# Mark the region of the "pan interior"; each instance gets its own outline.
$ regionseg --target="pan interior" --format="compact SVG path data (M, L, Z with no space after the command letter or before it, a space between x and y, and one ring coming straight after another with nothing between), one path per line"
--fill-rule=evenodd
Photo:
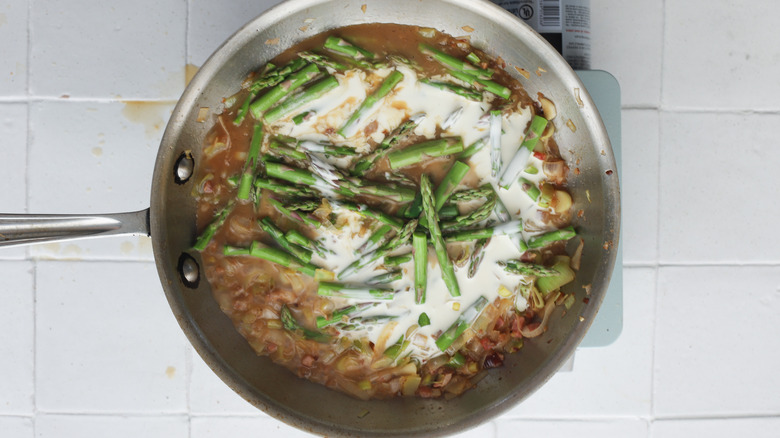
M554 50L528 27L492 3L471 0L317 1L302 0L283 3L247 24L212 55L187 88L173 114L163 138L155 169L151 203L151 229L158 268L171 308L190 341L207 363L229 386L255 406L288 423L309 431L332 436L433 436L456 432L490 419L526 397L545 382L574 351L596 313L604 295L614 262L619 232L619 194L616 165L603 124L593 104L577 77ZM235 93L246 75L296 42L334 27L373 22L407 24L430 27L455 36L469 35L471 44L507 61L507 70L521 81L531 97L541 92L556 103L558 115L555 121L562 155L572 169L579 168L579 174L570 171L569 187L575 201L573 208L584 213L573 223L586 244L577 280L566 288L577 295L574 306L565 312L558 308L549 331L527 343L520 353L508 356L504 366L490 371L477 387L452 400L402 399L364 402L299 378L266 358L257 356L218 307L207 282L181 278L178 267L183 253L188 253L199 263L199 256L189 249L195 239L195 201L191 194L193 181L176 179L176 159L189 150L197 165L204 137L214 124L214 114L219 112L222 99ZM209 115L203 122L197 122L204 107Z

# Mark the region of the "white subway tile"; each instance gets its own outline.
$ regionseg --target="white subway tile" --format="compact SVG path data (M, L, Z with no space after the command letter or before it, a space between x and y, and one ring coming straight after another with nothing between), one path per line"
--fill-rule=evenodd
M663 99L664 106L675 108L694 108L764 110L780 108L777 98L780 94L780 62L780 50L776 30L776 20L780 12L780 3L772 1L751 2L742 4L727 0L667 0L665 4L665 22L666 30L664 50Z
M265 416L216 417L204 416L196 416L191 419L191 438L218 438L238 436L243 436L247 435L247 431L262 431L263 436L271 436L275 438L308 438L316 436L302 430L295 428L273 418Z
M575 354L572 372L558 372L538 391L506 414L505 418L589 418L611 416L626 416L649 417L651 410L652 339L654 316L655 270L648 268L626 268L624 270L624 300L623 331L615 342L609 346L596 348L579 348Z
M208 366L197 353L191 349L192 361L192 371L189 390L190 398L190 411L194 414L236 414L268 416L242 398L226 385Z
M621 200L622 205L621 242L624 252L624 262L629 263L655 263L658 259L658 208L659 186L658 180L659 158L659 116L657 110L624 110L622 114L623 150Z
M214 3L208 0L189 0L189 16L187 34L187 63L200 67L213 52L225 41L245 24L271 7L281 2L281 0L237 0L223 4L218 8L214 8Z
M23 1L11 1L0 4L0 41L2 41L2 56L0 56L0 97L26 97L27 77L28 35L27 31L28 13L28 3Z
M657 417L750 415L775 415L780 409L780 375L776 372L780 360L780 339L775 335L780 324L780 267L712 266L707 267L662 267L659 272L654 371L654 412Z
M27 175L27 104L21 103L0 103L0 153L2 157L0 161L0 173L4 178L3 188L0 192L0 213L25 213L26 205ZM0 248L0 259L15 259L24 258L26 254L25 248ZM4 26L0 24L0 33Z
M0 298L3 304L0 308L0 414L32 415L33 411L34 381L33 369L34 363L34 300L33 263L18 261L18 262L7 261L0 263Z
M731 438L741 436L755 438L776 438L780 429L780 417L772 418L732 418L677 420L655 420L651 427L651 438L685 438L696 437L719 438Z
M132 2L96 2L88 0L40 0L34 2L31 12L31 33L30 90L33 95L58 97L64 95L76 97L129 99L178 99L184 88L185 72L185 34L186 0L139 0Z
M659 107L661 88L663 37L663 0L654 0L631 2L622 2L618 5L609 0L592 0L590 4L591 8L591 69L607 70L616 77L621 85L622 101L623 106Z
M40 414L36 420L36 438L55 438L68 437L91 438L103 438L107 437L116 438L189 438L189 424L186 416L157 416L69 415Z
M139 102L135 103L104 103L59 101L33 103L30 119L34 134L30 145L29 211L36 213L114 213L140 210L149 207L153 168L163 130L174 106L170 103ZM152 260L151 242L149 238L128 236L32 246L31 252L34 256L42 258L91 259L123 259Z
M34 429L32 417L6 417L0 416L0 430L4 436L16 438L34 438Z
M780 162L780 148L776 147L780 114L712 113L694 113L676 112L663 114L661 119L660 206L659 241L660 262L667 263L712 262L740 264L754 262L766 262L777 263L780 259L780 234L772 232L780 215L780 188L778 184L776 163Z
M497 422L497 437L534 436L549 438L600 438L609 437L632 438L646 438L648 427L646 420L636 419L612 419L610 420L574 421L560 420L556 421L546 420L501 420Z
M36 405L39 412L74 413L145 413L184 412L186 408L186 342L165 298L153 263L63 262L38 262L36 274L36 362Z

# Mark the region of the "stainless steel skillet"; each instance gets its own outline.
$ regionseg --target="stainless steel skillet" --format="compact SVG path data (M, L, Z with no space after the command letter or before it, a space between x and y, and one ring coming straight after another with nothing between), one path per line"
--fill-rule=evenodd
M318 434L333 436L433 436L454 433L489 420L524 399L554 374L576 348L596 314L607 288L618 245L620 208L617 170L605 130L593 103L575 74L545 41L511 15L485 0L399 0L391 1L297 0L280 4L247 24L214 53L193 79L173 112L160 146L156 163L149 210L108 216L30 217L0 217L0 245L18 238L30 243L48 238L73 238L85 235L128 233L150 234L160 278L172 310L193 346L222 380L251 403L283 421ZM557 140L570 167L580 171L569 176L576 209L584 212L574 225L586 242L582 266L575 284L567 286L580 297L565 315L554 314L554 323L544 336L527 342L522 352L508 357L504 367L491 371L478 387L452 400L405 399L363 402L300 379L265 358L256 356L213 300L208 283L199 276L199 256L189 250L195 236L191 173L200 158L200 148L224 97L234 94L245 75L301 39L331 28L367 22L388 22L432 27L453 35L470 35L472 44L504 60L532 97L540 91L557 104ZM202 108L209 113L204 122L197 121ZM514 66L530 73L526 79ZM584 302L587 285L590 291L589 301Z

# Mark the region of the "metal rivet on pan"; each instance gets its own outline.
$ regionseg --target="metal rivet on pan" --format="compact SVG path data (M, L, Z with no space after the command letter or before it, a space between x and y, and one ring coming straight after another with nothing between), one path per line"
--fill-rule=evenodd
M179 259L178 270L184 285L190 288L197 288L200 278L199 266L197 262L193 257L186 253L182 253Z
M179 157L176 162L174 169L174 179L177 184L183 184L189 180L192 176L194 171L194 160L190 151L184 151Z

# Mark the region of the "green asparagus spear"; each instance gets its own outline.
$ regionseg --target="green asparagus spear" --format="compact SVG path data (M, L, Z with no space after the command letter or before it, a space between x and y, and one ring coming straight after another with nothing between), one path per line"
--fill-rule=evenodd
M340 322L344 317L357 314L370 307L374 306L376 303L361 303L344 307L333 311L330 318L326 318L322 316L317 316L316 321L317 328L321 329L329 325Z
M330 336L320 332L306 328L296 321L287 305L283 304L280 313L280 319L284 328L289 331L294 332L300 331L303 334L304 338L314 340L323 343L330 341Z
M532 199L535 203L541 194L541 193L538 187L534 183L530 181L525 178L520 178L520 183L522 184L522 188L531 199Z
M418 220L410 220L404 226L392 239L376 250L356 260L337 275L341 279L351 275L373 262L387 255L408 242L417 226Z
M333 254L333 251L330 250L317 240L312 240L305 236L299 230L293 229L283 234L289 243L293 243L301 247L309 249L317 253L320 257L324 257L328 254Z
M257 96L258 92L250 91L247 97L244 101L241 106L236 113L236 116L233 122L235 126L240 126L245 119L249 111L249 107L251 103Z
M354 148L346 146L338 146L328 143L305 140L297 143L298 147L309 152L320 153L329 156L341 157L358 155Z
M474 85L474 83L478 83L487 91L508 100L511 96L511 90L508 88L493 81L483 78L476 77L468 74L457 71L450 71L450 74L454 77L467 83L470 85Z
M368 280L368 284L387 284L399 280L403 278L403 272L400 270L393 270L379 275L372 278Z
M486 184L475 189L471 189L453 193L450 199L453 202L461 202L470 201L483 198L487 198L493 195L494 191L490 184Z
M486 298L481 296L465 310L461 314L452 325L437 338L436 344L441 351L446 351L452 344L473 322L488 302Z
M250 111L255 119L261 120L264 112L276 103L289 94L312 79L320 73L318 67L314 64L310 64L305 67L271 89L265 94L259 98L250 105Z
M223 248L223 254L226 256L251 256L250 250L249 248L245 248L233 247L226 244Z
M388 183L381 184L372 182L373 185L365 185L345 184L344 187L347 188L349 192L360 195L369 195L400 203L411 202L415 196L415 190L409 187Z
M468 158L472 156L481 150L488 142L488 137L483 137L473 143L467 147L459 154L457 156L458 159L464 159Z
M306 170L290 167L280 163L266 162L266 174L270 177L279 179L290 182L294 184L299 184L311 187L318 186L325 183L310 172Z
M374 285L368 285L352 284L336 282L320 282L318 288L318 295L323 296L357 299L367 301L377 301L392 300L396 293L391 289Z
M546 277L558 275L557 270L540 265L530 263L526 263L519 260L509 260L502 262L498 262L499 266L503 267L506 272L521 275L541 277Z
M395 230L400 230L404 224L400 220L381 211L374 210L363 204L358 205L346 202L332 202L331 205L349 210L357 213L364 217L372 219L388 225Z
M366 114L374 105L391 92L396 85L404 78L403 74L395 70L387 76L379 87L370 95L364 100L358 108L338 131L338 134L346 138L352 136L358 124L367 114Z
M338 87L339 83L335 77L329 75L313 84L297 95L291 96L265 113L264 120L269 123L273 123L298 108L312 101L321 97L334 88Z
M472 241L482 239L486 239L495 236L516 234L522 232L523 225L521 220L516 220L496 225L498 226L479 229L459 231L445 236L445 242L455 242Z
M415 304L421 304L425 303L426 296L427 282L428 253L427 242L427 236L423 233L419 231L415 231L412 238L413 246L413 253L415 265L415 275L414 279L415 285Z
M247 254L245 250L225 246L224 255L250 255L254 257L260 258L303 273L309 276L314 277L319 268L311 263L303 263L290 254L278 249L269 247L258 242L254 241L251 245Z
M457 217L459 213L457 206L453 204L445 204L439 212L439 220L451 219Z
M311 110L310 111L306 111L302 113L300 113L293 117L293 121L295 125L299 125L309 118L311 116L317 113L314 112L316 111Z
M421 178L421 190L423 202L423 213L427 220L432 241L434 246L441 270L443 279L451 295L456 297L461 295L459 287L452 263L449 258L446 247L439 227L438 216L435 209L431 183L428 175L424 174Z
M327 56L308 51L298 52L299 57L304 59L309 62L316 64L324 68L329 68L336 71L342 72L348 70L350 67L335 60Z
M373 167L376 162L387 154L391 148L395 147L399 142L413 132L414 130L425 117L424 113L410 117L410 119L404 122L386 137L377 147L374 151L356 162L351 171L354 175L360 176L364 175L366 171Z
M540 248L557 241L568 240L576 236L576 232L572 226L570 226L554 231L530 238L527 246L532 249Z
M253 183L254 176L257 170L257 166L258 158L263 137L263 126L261 123L257 123L254 128L252 139L250 143L250 147L239 184L237 195L237 198L243 200L249 199Z
M462 73L468 74L470 76L488 79L492 77L493 71L476 67L455 57L442 52L428 45L421 43L418 47L421 52L430 56L438 62L445 66Z
M485 249L490 242L490 238L484 238L476 241L473 249L470 255L469 259L469 263L468 278L472 278L475 276L478 269L484 258L485 253Z
M280 195L303 198L316 197L317 193L305 186L301 185L293 186L284 184L278 181L264 178L259 178L255 180L255 187L259 189L266 189Z
M405 167L412 164L418 163L427 158L440 157L455 154L463 151L463 144L460 137L451 137L426 141L392 152L387 155L390 164L390 168L394 170Z
M268 149L268 153L274 156L282 158L286 158L302 162L308 159L306 153L291 147L277 139L275 139L269 142Z
M388 256L384 258L383 264L386 266L399 266L402 264L412 261L412 253L407 253L409 254L404 254L396 256Z
M459 161L456 161L442 180L434 193L434 207L437 213L439 212L471 168L466 164ZM420 220L420 224L425 227L427 227L427 219L423 216Z
M296 58L284 66L277 69L274 68L266 70L263 75L252 83L249 87L250 92L257 93L266 88L275 86L289 77L293 73L298 71L308 64L304 59ZM267 66L274 66L270 62Z
M502 120L501 111L494 110L490 112L490 124L489 133L491 164L491 176L495 178L498 177L502 164L502 147L501 143L502 127Z
M286 79L289 75L297 71L307 63L303 60L299 59L289 63L283 67L276 69L274 65L270 63L266 64L266 69L263 75L249 86L249 94L237 112L234 123L237 127L242 123L249 111L250 105L261 91L266 88L275 86Z
M217 213L212 221L204 230L198 238L193 246L193 250L202 251L206 248L213 238L217 231L224 223L234 206L234 202L230 202Z
M348 56L356 60L367 59L372 59L375 57L373 53L350 43L342 38L334 36L329 36L324 43L324 47L328 49Z
M312 251L309 250L296 245L288 241L283 231L277 227L268 217L266 217L259 221L261 228L280 246L286 251L303 262L306 263L310 262L312 257Z
M489 218L490 214L494 211L498 197L494 195L490 195L482 205L469 213L465 215L456 217L452 220L441 223L441 229L449 233L456 231L470 228L483 221Z
M317 228L321 227L321 223L314 219L306 215L302 215L295 211L290 210L283 204L278 200L270 197L266 200L278 211L283 215L297 222L303 223L303 224Z
M368 253L374 250L386 242L391 238L391 234L394 228L392 226L385 224L380 227L372 233L368 240L358 249L356 251L357 254L363 254Z
M524 140L516 153L501 175L499 185L504 188L508 188L513 182L517 181L520 174L526 167L529 158L532 153L548 122L544 117L538 116L534 116L524 136Z
M428 79L421 79L419 82L436 88L442 90L450 92L463 97L469 100L476 101L482 101L482 94L475 90L444 82L432 81Z
M311 212L315 210L320 207L321 203L319 200L313 199L303 199L301 200L292 200L285 206L288 210L293 211Z

